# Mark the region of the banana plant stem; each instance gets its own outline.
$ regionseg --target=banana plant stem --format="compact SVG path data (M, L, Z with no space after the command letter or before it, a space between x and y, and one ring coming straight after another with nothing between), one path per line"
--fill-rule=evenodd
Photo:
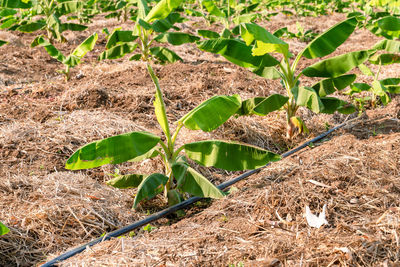
M166 112L165 104L160 86L159 85L158 79L153 70L149 62L147 62L147 68L151 78L155 86L156 90L156 97L160 102L160 108L161 114L158 114L163 118L159 118L165 123L163 123L159 121L166 136L168 145L169 156L172 156L171 155L173 151L173 145L171 136L167 117Z

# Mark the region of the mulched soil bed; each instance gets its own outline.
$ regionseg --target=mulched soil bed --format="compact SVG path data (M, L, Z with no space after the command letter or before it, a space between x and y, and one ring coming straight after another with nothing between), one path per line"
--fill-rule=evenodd
M81 265L175 265L214 266L243 263L247 266L300 265L343 265L366 266L397 263L400 259L399 229L400 211L399 157L400 101L397 95L388 106L367 111L363 116L322 144L277 163L245 181L235 185L236 189L223 200L202 202L190 209L182 219L172 215L153 224L157 229L149 233L140 228L133 238L125 237L100 244L65 263ZM11 228L10 233L0 238L0 266L34 266L63 252L144 217L167 206L158 198L141 205L137 211L132 211L134 190L117 190L103 184L115 171L115 165L77 172L64 170L65 161L77 148L91 141L121 133L140 130L161 134L153 112L154 88L143 64L124 59L97 62L96 57L104 48L105 40L102 34L94 51L85 57L82 64L73 69L71 81L67 82L55 71L62 67L41 48L29 48L34 35L5 32L0 32L0 38L11 43L0 48L0 174L0 220ZM192 45L185 45L174 49L186 62L154 67L164 91L169 119L173 122L204 100L216 94L238 94L243 98L283 92L279 81L267 81L217 56L201 52ZM231 120L212 133L183 130L178 143L207 139L226 139L253 144L280 154L305 141L305 136L297 136L292 140L285 139L285 116L277 112L264 117L243 117ZM343 19L345 15L335 14L327 17L299 18L280 15L262 24L273 31L283 26L293 30L296 20L319 33ZM299 113L307 122L312 137L345 120L347 116L314 114L302 109ZM100 32L105 27L112 29L121 25L116 21L98 18L85 32L67 34L68 43L58 45L63 52L69 51L94 31ZM366 31L357 31L335 54L371 47L379 39ZM308 227L303 215L307 204L315 214L321 212L323 204L327 204L327 217L329 225L317 230ZM146 173L162 170L162 162L156 160L133 164L121 164L118 168L121 173L138 172ZM234 177L237 173L196 167L217 184ZM392 66L382 71L380 78L400 76L400 68ZM296 40L288 40L293 53L300 51L305 44ZM203 23L185 22L185 30L192 31ZM298 67L303 68L308 62L303 60ZM369 81L367 77L360 76L360 81ZM308 180L315 180L324 185L317 185ZM122 27L133 27L131 22ZM303 82L312 85L312 79Z

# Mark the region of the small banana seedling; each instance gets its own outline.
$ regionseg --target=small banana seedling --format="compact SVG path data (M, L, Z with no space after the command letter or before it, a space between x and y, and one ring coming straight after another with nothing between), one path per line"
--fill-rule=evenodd
M250 22L255 20L260 17L260 14L252 13L259 5L261 3L252 3L254 2L245 3L248 1L242 1L239 3L235 0L220 1L221 3L220 7L217 6L217 1L207 0L202 0L201 2L202 6L204 6L208 13L207 20L211 22L215 19L223 23L226 29L230 29L232 25L237 25L241 23Z
M376 72L364 64L360 64L358 67L363 74L374 78L372 84L362 83L353 83L345 94L352 95L365 91L369 92L371 96L355 98L355 100L359 102L361 112L367 102L370 101L372 107L376 107L378 100L378 96L383 105L387 105L391 101L390 94L400 94L400 78L395 77L391 78L379 79L380 72L383 66L400 63L400 41L384 39L373 46L371 50L371 54L368 59L369 64L377 65L378 68Z
M7 234L9 231L9 230L1 221L0 223L0 236Z
M332 113L336 111L347 114L355 111L354 106L340 99L328 95L344 89L356 79L356 75L347 73L367 60L370 54L369 50L356 51L325 59L311 65L301 70L297 68L299 62L301 58L313 59L325 57L335 51L354 31L358 23L358 17L352 17L335 25L306 45L303 50L294 57L290 52L288 44L269 32L264 28L254 23L244 23L232 31L238 37L234 38L225 38L221 37L198 42L198 46L201 50L219 54L237 65L247 68L256 74L267 79L281 79L281 84L285 87L286 95L276 94L266 97L256 97L243 101L242 106L236 115L258 115L263 116L273 111L284 109L286 113L287 125L287 138L292 138L297 127L300 133L309 131L301 118L297 116L297 110L302 106L316 113ZM311 86L300 86L300 79L303 75L309 77L316 77L320 80ZM272 53L279 57L274 57Z
M168 204L172 205L181 202L186 194L202 197L220 198L225 195L201 174L189 165L188 158L205 167L214 167L232 171L258 168L272 161L280 160L280 156L260 148L224 141L209 140L184 144L176 148L176 143L180 130L184 127L191 130L201 130L205 132L209 132L217 128L235 114L241 106L241 101L239 95L227 96L215 96L205 101L178 120L174 132L168 120L163 96L158 80L150 63L154 60L160 60L160 55L156 53L150 45L153 41L151 37L154 32L154 24L166 19L175 8L179 6L182 1L175 1L161 0L151 9L147 8L146 1L138 1L139 10L141 10L135 30L139 35L132 38L133 32L129 33L129 39L123 39L125 35L114 33L110 38L127 41L136 40L140 43L140 52L134 57L142 60L146 64L148 72L155 86L155 115L163 133L163 138L148 132L132 132L111 137L91 143L77 150L67 161L66 168L72 170L93 168L107 164L117 164L125 162L139 161L160 156L164 164L164 173L119 175L106 183L117 188L137 188L137 192L134 202L134 209L142 201L150 199L163 192ZM114 52L109 52L114 48L120 52L127 42L118 44L104 52L103 57L114 55Z
M296 38L303 42L307 42L307 43L314 39L318 34L313 31L314 30L308 29L310 30L305 30L303 26L298 22L296 22L297 32L297 33L290 32L287 27L284 27L279 29L272 34L279 38L283 37L290 38Z
M56 59L63 64L64 64L65 68L64 70L60 70L59 72L65 75L65 79L68 81L70 78L70 69L80 64L82 58L90 51L94 48L96 42L98 37L97 33L95 33L82 42L79 46L74 49L70 55L65 56L53 45L49 42L43 37L39 36L32 42L31 47L42 46L47 52L50 56Z

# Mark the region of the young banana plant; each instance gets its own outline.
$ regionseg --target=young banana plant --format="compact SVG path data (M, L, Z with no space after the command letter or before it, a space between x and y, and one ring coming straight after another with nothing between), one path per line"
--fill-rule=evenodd
M228 60L240 66L247 68L256 74L267 79L275 79L280 78L283 85L286 90L286 95L275 94L268 97L256 97L244 101L237 115L249 115L254 114L262 116L282 108L286 111L287 127L287 138L293 138L296 127L300 132L308 132L306 125L297 114L298 107L303 106L316 113L332 113L336 111L344 113L351 113L355 110L353 106L337 98L327 96L337 91L344 89L355 80L356 74L345 74L368 59L370 52L366 50L351 52L322 60L298 71L298 64L301 58L313 59L325 57L335 51L350 36L357 26L358 18L352 17L335 25L306 45L303 50L294 57L290 52L288 44L269 32L265 28L253 23L244 23L236 30L237 38L225 38L221 37L198 42L198 47L202 50L222 55ZM303 75L309 77L316 77L321 80L310 86L301 86L300 82ZM272 53L279 54L282 60L275 58Z
M119 175L106 183L117 188L138 187L133 206L135 209L141 201L150 199L163 192L168 204L172 205L180 202L186 193L201 197L222 198L224 194L201 174L190 166L187 159L191 159L201 165L208 167L214 167L232 171L258 168L272 161L280 160L280 156L260 148L223 141L209 140L189 143L176 147L177 140L180 130L184 127L191 130L201 130L205 132L209 132L217 128L235 114L241 106L241 101L239 95L227 96L215 96L205 101L185 115L175 123L176 127L173 132L167 117L165 104L159 82L152 68L151 63L154 59L160 59L160 55L156 53L151 46L155 24L167 18L174 9L179 6L182 1L174 1L162 0L151 9L147 9L147 1L138 1L140 13L135 31L128 34L129 38L125 39L125 34L114 34L109 38L126 41L138 40L140 44L139 56L133 56L141 59L146 65L149 74L155 86L155 99L154 104L156 118L163 132L164 138L147 132L133 132L115 136L91 143L77 150L67 161L66 168L74 170L92 168L107 164L117 164L128 161L138 161L160 156L165 166L164 173ZM103 55L106 59L111 55L117 55L113 51L121 52L126 42L121 43L115 42L117 45L107 50ZM134 37L133 32L139 34Z
M391 101L390 94L400 94L400 78L396 77L391 78L379 79L380 71L383 66L400 63L400 41L384 39L380 41L370 50L371 54L368 60L369 63L378 66L378 70L374 73L369 67L364 64L360 64L358 67L364 75L373 77L373 81L371 85L366 83L354 83L350 86L350 90L345 93L352 95L366 91L370 92L371 96L354 99L359 102L362 107L365 103L363 102L370 101L373 108L377 105L378 96L384 106L386 105Z
M98 37L97 33L95 33L89 37L85 40L77 47L72 51L70 55L64 56L58 49L45 39L41 36L39 36L32 42L31 47L40 46L44 47L44 48L50 56L56 59L60 62L64 64L65 68L64 70L60 70L59 72L64 74L67 81L70 79L70 69L80 64L81 60L86 54L87 52L91 51L94 47Z

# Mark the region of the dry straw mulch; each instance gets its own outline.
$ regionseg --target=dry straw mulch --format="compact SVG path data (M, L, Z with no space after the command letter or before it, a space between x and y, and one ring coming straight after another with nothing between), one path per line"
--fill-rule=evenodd
M396 266L400 263L400 119L395 117L379 116L352 125L343 130L340 134L320 145L277 163L266 169L260 174L236 185L239 189L222 200L213 202L210 207L199 213L170 226L161 227L148 234L134 238L125 237L105 242L88 249L83 253L64 262L61 266L225 266L232 264L250 266ZM323 204L327 204L327 218L329 225L317 229L309 227L304 217L305 206L309 205L313 213L321 213Z

